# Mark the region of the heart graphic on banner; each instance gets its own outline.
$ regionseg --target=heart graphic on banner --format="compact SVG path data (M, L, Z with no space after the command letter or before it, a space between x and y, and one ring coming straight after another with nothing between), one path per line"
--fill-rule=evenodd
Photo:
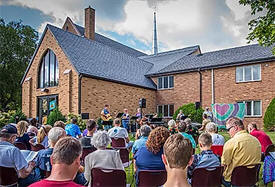
M229 105L227 104L216 104L215 108L217 113L222 116L225 115L229 108Z

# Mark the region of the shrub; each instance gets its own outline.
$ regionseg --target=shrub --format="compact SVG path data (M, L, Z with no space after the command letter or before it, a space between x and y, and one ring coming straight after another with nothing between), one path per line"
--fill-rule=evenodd
M7 112L0 112L0 128L1 128L5 125L9 123L15 123L21 120L25 120L27 119L25 115L21 110L22 109L17 109L19 110L10 110Z
M264 117L264 130L269 131L275 130L275 98L273 98L266 110Z
M68 113L67 120L66 124L70 124L72 119L75 118L77 119L77 123L79 127L82 131L86 129L86 121L84 120L82 120L81 115L78 115L71 113L69 115Z
M62 114L58 108L58 107L56 108L52 111L50 113L47 119L47 124L51 125L55 125L53 124L57 121L61 121L66 122L66 119L64 115L62 115Z
M191 117L192 122L202 123L202 116L204 111L203 110L201 107L197 110L196 111L195 105L194 103L191 103L183 105L176 110L173 116L173 119L176 120L176 118L180 110L182 110L184 115L189 117L190 119Z

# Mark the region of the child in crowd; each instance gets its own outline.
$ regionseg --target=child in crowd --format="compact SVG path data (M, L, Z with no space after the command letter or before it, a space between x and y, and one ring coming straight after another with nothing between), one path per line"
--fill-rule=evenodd
M191 180L193 172L195 168L199 168L216 167L220 166L220 160L218 156L214 154L212 150L211 151L212 141L212 136L208 133L202 133L199 137L198 142L201 152L202 153L194 155L194 160L191 166L188 167L188 180L191 184Z

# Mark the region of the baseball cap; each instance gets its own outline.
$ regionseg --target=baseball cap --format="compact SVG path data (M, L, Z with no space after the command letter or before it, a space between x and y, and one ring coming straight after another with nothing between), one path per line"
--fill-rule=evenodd
M3 133L16 134L17 134L17 129L14 125L10 124L6 125L1 129L2 134Z

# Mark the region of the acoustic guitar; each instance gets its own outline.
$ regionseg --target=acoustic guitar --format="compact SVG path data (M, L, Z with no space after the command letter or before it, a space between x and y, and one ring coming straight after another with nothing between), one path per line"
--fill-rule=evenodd
M104 121L108 121L112 120L112 116L109 114L105 114L107 115L101 115L101 119Z

